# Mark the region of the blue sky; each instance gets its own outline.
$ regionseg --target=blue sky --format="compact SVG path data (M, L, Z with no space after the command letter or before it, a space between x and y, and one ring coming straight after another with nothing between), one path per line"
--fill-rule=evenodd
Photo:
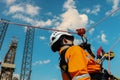
M36 26L48 28L52 28L65 30L74 31L78 28L83 27L87 29L88 29L104 17L108 15L114 10L120 8L120 0L0 0L0 18L6 19L11 21L14 22ZM49 37L51 33L51 31L36 29L35 30L35 37L34 42L33 55L32 60L33 58L32 71L31 80L61 80L61 76L58 65L59 61L59 56L57 53L53 53L50 49L49 44ZM88 32L86 34L90 43L92 44L92 49L95 54L100 45L101 46L102 46L106 52L109 51L109 50L116 41L116 40L120 39L120 31L119 33L120 27L120 11L117 11L117 12L92 29ZM16 36L18 39L18 45L15 63L16 65L15 73L19 76L21 67L22 59L24 44L26 28L21 27L16 25L12 25L10 24L7 31L2 47L0 53L0 60L2 61L11 41L12 36ZM110 66L111 73L117 76L118 77L120 77L120 73L119 69L120 65L120 42L118 42L116 46L112 49L115 53L115 58L111 61ZM81 39L78 35L74 34L75 38L75 43L80 43ZM103 65L106 69L108 68L108 64L106 60Z

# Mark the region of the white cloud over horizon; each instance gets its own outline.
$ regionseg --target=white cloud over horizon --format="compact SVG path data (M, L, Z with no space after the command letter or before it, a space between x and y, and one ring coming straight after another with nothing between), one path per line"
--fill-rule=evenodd
M73 0L68 0L64 3L63 8L65 11L65 12L60 15L61 20L61 24L60 22L59 25L55 28L59 29L66 30L74 30L81 27L86 27L86 26L88 22L88 16L85 14L80 14L76 8L75 3L75 1Z

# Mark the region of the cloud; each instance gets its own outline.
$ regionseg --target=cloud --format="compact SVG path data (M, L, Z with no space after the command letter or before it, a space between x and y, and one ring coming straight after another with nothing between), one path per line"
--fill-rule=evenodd
M41 40L45 40L46 39L45 36L41 36L39 37Z
M101 6L100 5L96 5L95 7L94 5L94 9L90 12L93 14L98 15L98 12L100 12L100 8Z
M101 38L102 42L106 43L107 42L106 35L103 33L102 32Z
M33 63L33 66L40 65L42 65L47 64L51 62L48 58L47 60L40 60Z
M91 28L89 31L90 35L91 34L96 30L93 28Z
M39 14L39 12L40 8L36 6L34 6L30 4L26 4L26 5L25 9L26 7L25 12L31 16L34 16Z
M24 7L23 7L20 5L12 5L12 7L11 5L7 14L12 14L22 12L24 13Z
M19 19L28 23L34 23L34 20L29 17L25 16L22 14L16 14L12 16L12 18L17 19Z
M10 6L7 12L7 10L3 12L7 13L5 14L7 15L11 15L13 19L17 19L28 23L32 25L40 27L51 26L52 24L52 20L49 19L45 21L41 20L38 20L33 17L38 16L39 16L39 12L41 8L37 6L31 5L33 4L27 4L23 3L21 4L16 4L10 5Z
M21 20L22 21L29 23L37 27L42 27L49 26L53 23L52 22L49 18L47 21L37 20L34 19L30 17L26 16L25 16L22 14L16 14L12 16L12 18Z
M100 39L98 40L104 43L107 43L108 41L106 38L106 34L102 33L96 37L98 38L96 39Z
M50 63L50 60L44 60L43 63L46 64Z
M88 13L89 14L99 15L97 14L100 12L101 6L99 5L95 5L93 8L93 9L86 8L81 11Z
M66 11L60 15L61 23L60 22L56 28L58 29L69 30L74 30L81 27L85 27L87 25L88 21L88 16L85 14L80 14L77 9L76 9L74 0L67 0L63 6L63 9Z
M45 21L41 20L34 20L34 25L40 27L51 26L52 24L52 20L49 19Z
M76 8L75 5L75 1L73 0L67 0L64 4L64 6L63 4L64 9L68 10L69 9L75 9Z
M120 2L120 0L113 0L113 4L112 8L113 10L117 9Z
M36 6L29 4L13 4L15 5L11 5L9 8L9 10L7 14L13 14L17 13L15 14L20 13L25 14L30 16L33 17L39 14L39 10L41 9L37 6Z
M12 4L17 0L4 0L4 2L8 5Z
M115 10L119 8L120 2L120 0L111 0L113 1L109 1L107 2L112 2L113 6L112 4L112 9L106 12L105 14L108 15Z

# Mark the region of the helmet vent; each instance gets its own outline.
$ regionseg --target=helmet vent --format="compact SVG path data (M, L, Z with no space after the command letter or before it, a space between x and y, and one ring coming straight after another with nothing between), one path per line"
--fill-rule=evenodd
M55 38L56 37L52 37L52 42Z

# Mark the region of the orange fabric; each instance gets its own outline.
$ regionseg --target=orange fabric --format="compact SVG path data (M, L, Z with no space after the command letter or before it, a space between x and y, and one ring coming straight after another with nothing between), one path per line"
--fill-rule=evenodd
M93 57L90 57L90 60L89 57L89 53L88 53L80 47L78 46L72 46L69 48L68 49L65 54L65 59L68 64L68 71L73 79L74 76L83 75L81 74L86 74L89 73L87 74L92 73L98 71L100 71L101 67L100 69L100 65L96 64ZM90 78L85 78L83 79L77 79L80 80L90 80Z

